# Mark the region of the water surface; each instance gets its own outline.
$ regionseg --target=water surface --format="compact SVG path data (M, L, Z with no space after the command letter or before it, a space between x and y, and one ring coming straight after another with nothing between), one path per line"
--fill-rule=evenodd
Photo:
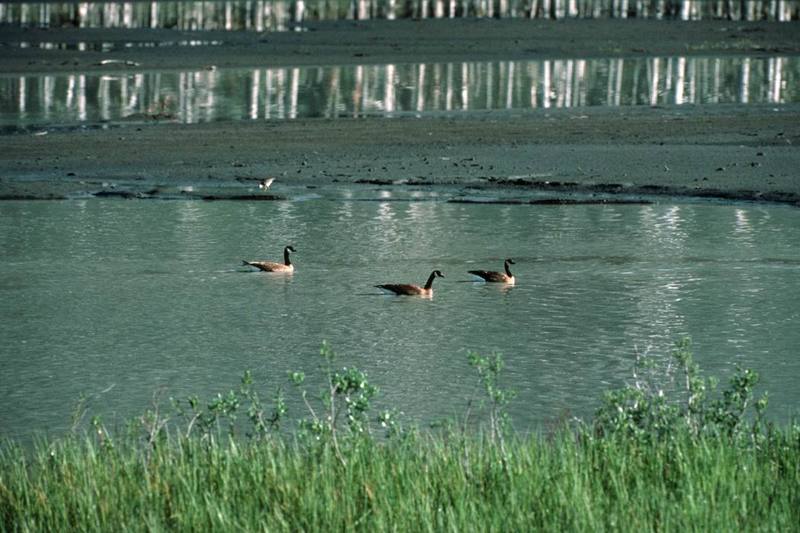
M74 200L58 202L13 201L0 203L0 399L0 435L18 437L45 430L59 432L69 425L70 410L81 393L90 395L92 412L102 414L109 423L144 411L157 393L161 399L197 394L202 398L237 387L242 370L252 369L267 393L284 381L287 370L314 372L322 339L330 341L345 364L365 369L382 390L382 399L417 421L429 422L464 412L475 387L475 375L466 363L468 350L500 351L508 362L503 384L519 392L511 410L519 429L543 428L562 415L591 415L603 391L626 381L635 350L664 356L679 337L692 336L698 361L705 370L726 380L736 363L759 370L770 393L770 413L781 421L797 413L800 333L800 210L749 205L542 206L453 204L434 201L396 201L386 192L382 201L231 202ZM382 296L372 285L391 282L422 283L433 268L444 271L431 300ZM296 246L296 273L289 277L248 271L240 259L278 259L285 243ZM518 283L511 289L469 281L468 269L500 269L504 257L515 258Z
M519 112L531 109L638 106L645 105L790 104L800 102L800 57L656 57L484 62L399 64L253 69L232 69L101 74L71 74L0 76L0 125L10 128L108 123L167 121L191 123L225 120L276 120L315 117L393 117L403 115L461 114L488 111Z

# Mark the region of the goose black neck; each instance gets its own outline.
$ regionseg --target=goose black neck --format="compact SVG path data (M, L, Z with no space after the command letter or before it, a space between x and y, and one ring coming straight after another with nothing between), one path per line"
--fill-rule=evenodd
M504 264L505 272L509 277L513 277L513 275L510 270L509 263L509 261L505 261Z
M291 265L290 258L289 256L290 252L288 247L287 246L284 250L284 259L285 265L289 266Z
M432 288L432 284L436 276L436 272L432 272L429 277L424 287L424 289L428 290Z

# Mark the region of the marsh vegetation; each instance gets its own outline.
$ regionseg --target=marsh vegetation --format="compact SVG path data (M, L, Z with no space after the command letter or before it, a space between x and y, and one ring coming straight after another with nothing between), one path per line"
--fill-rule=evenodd
M300 372L290 374L288 388L278 390L268 408L248 372L240 388L202 403L195 398L179 403L169 416L157 409L148 411L117 436L110 433L99 419L92 420L90 433L41 442L31 451L7 444L0 448L0 516L5 530L233 530L534 530L668 530L701 529L794 530L800 518L800 425L775 428L763 418L767 398L754 395L758 374L740 368L724 390L715 393L715 381L703 375L694 361L687 342L678 344L667 367L646 356L637 361L627 386L607 393L593 421L569 421L546 434L513 434L504 411L514 395L502 386L502 357L470 354L470 365L477 371L477 395L462 418L428 431L406 426L390 411L374 412L371 403L379 391L359 369L342 367L328 344L320 352L321 389L313 390ZM305 413L287 414L284 393L301 394L306 407Z

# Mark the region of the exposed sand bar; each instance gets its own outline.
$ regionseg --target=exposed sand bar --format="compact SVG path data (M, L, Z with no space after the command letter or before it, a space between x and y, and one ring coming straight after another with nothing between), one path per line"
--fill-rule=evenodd
M800 105L719 105L705 106L594 108L475 113L435 118L358 119L225 122L191 125L154 123L101 130L48 132L44 135L18 134L0 136L0 197L45 197L96 191L99 183L114 181L142 190L169 184L240 183L272 174L285 184L303 186L361 182L469 185L491 190L502 188L521 194L528 190L648 193L705 196L800 203ZM97 63L110 57L139 63L127 70L191 69L209 65L224 67L486 60L647 55L788 55L800 53L800 26L796 23L605 21L436 20L318 23L307 32L271 34L202 32L202 40L222 39L226 45L201 47L135 48L109 53L6 47L0 59L2 72L31 73L109 69ZM138 30L26 30L3 28L2 41L110 42L174 40L185 32Z

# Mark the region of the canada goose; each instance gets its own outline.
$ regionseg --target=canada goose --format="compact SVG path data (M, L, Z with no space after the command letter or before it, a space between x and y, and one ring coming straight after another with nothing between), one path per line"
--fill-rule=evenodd
M488 282L495 282L509 284L515 284L515 278L509 268L509 264L516 264L511 258L504 260L504 268L505 272L478 270L470 270L469 273L479 277Z
M436 277L444 277L442 273L438 270L434 270L428 278L426 284L422 287L411 284L388 284L376 285L375 287L396 295L404 295L428 297L432 297L432 286L433 282Z
M270 177L263 180L259 182L259 189L265 190L270 188L275 179L274 177Z
M284 247L284 264L268 261L249 261L243 260L243 264L255 267L266 272L283 272L290 273L294 271L294 265L290 262L289 252L296 252L292 245Z

